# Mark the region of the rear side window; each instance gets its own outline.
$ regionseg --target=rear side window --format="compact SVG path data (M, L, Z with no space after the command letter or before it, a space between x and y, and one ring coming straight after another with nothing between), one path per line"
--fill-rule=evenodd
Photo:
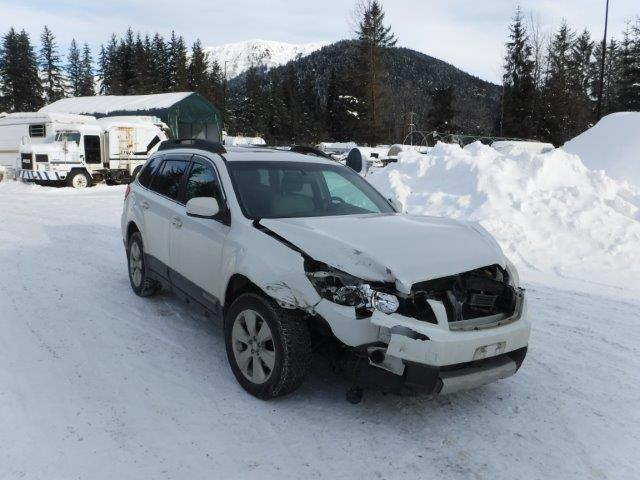
M155 171L160 164L163 157L156 157L149 161L138 175L138 182L146 188L149 188L153 174L155 173Z
M189 164L188 160L169 159L164 161L158 173L154 175L151 187L152 190L173 200L177 200L180 190L181 183L186 170Z

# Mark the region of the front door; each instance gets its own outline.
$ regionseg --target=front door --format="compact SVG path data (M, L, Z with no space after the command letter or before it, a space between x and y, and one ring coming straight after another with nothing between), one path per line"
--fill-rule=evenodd
M174 285L192 296L206 307L215 308L218 304L223 286L221 282L221 263L223 246L230 227L224 223L225 214L221 214L218 218L211 219L186 216L186 206L182 212L172 224L170 238L171 280ZM184 199L185 205L191 198L202 197L215 197L223 211L226 204L222 195L218 175L210 160L195 155L184 187Z
M143 223L145 246L145 252L150 256L149 265L152 269L161 274L168 279L169 253L169 238L171 225L174 217L184 211L184 206L179 195L181 191L185 173L188 169L191 155L166 155L151 179L147 192L140 190L140 204L143 210Z
M84 155L85 163L91 165L102 164L101 153L101 144L99 135L84 135Z

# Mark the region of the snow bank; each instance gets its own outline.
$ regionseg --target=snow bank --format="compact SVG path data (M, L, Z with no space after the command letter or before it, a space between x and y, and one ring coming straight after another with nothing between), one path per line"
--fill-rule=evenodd
M388 196L397 196L410 213L443 216L478 221L494 235L508 256L526 271L550 273L594 283L636 288L640 277L640 191L612 179L602 172L588 170L577 156L568 154L560 149L544 154L522 153L518 155L506 155L477 142L464 148L439 143L428 156L414 152L401 152L398 164L373 171L367 179Z
M618 180L623 180L640 187L640 112L620 112L605 116L593 127L565 144L562 148L567 152L580 156L585 165L592 169L603 170L611 177Z

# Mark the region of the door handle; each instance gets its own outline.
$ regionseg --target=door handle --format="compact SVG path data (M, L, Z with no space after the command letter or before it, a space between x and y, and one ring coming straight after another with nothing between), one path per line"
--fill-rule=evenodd
M179 228L182 226L182 222L180 218L177 216L173 216L171 220L173 225L177 228Z
M142 200L144 201L141 201L141 205L143 209L147 209L149 208L149 204L146 200Z

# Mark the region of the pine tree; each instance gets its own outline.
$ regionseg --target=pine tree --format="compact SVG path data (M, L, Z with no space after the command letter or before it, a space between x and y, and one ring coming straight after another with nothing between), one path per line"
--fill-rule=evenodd
M72 39L67 59L67 64L65 68L67 75L68 86L70 95L75 97L80 96L82 81L82 67L80 53L75 39Z
M453 85L445 88L432 90L430 93L433 105L427 120L430 129L439 133L454 133L456 128L453 124L453 120L455 113L453 106L455 92Z
M79 95L82 96L91 96L95 95L94 79L93 64L93 60L90 49L86 42L83 47L82 57L80 63L80 72Z
M501 132L501 136L528 138L533 136L534 117L533 106L534 106L535 86L534 72L535 66L527 32L519 6L514 17L513 22L510 26L510 41L506 44L507 50L504 67Z
M640 19L636 24L627 28L624 33L620 51L620 73L618 89L619 94L618 101L618 107L625 111L640 111Z
M187 77L187 50L182 36L177 36L173 31L169 42L168 51L169 77L170 81L169 90L175 92L187 90L188 86Z
M111 95L115 92L117 80L116 67L116 60L118 44L115 35L112 35L109 42L106 47L102 44L99 59L99 68L98 77L100 81L100 87L99 91L101 95Z
M212 95L208 67L208 61L207 56L201 45L200 40L196 40L193 45L190 60L187 69L187 90L197 92L212 101Z
M620 79L620 52L619 43L612 37L607 43L607 50L605 64L603 92L602 107L602 115L606 115L618 110L618 86ZM595 45L593 54L594 60L592 64L592 72L590 76L592 83L590 89L592 92L599 93L600 71L602 52L602 41Z
M597 96L597 91L592 91L594 68L599 62L593 58L594 43L591 39L590 33L585 29L582 34L578 36L572 45L568 69L568 87L572 99L569 114L570 122L568 135L572 138L590 127L595 117L595 103L593 99Z
M43 105L43 88L38 73L38 65L36 56L27 33L23 29L19 34L12 28L2 38L0 70L0 77L2 81L0 85L0 97L2 97L3 108L12 111L35 111Z
M384 19L385 15L380 4L377 0L364 0L361 4L361 18L358 25L357 36L359 48L359 55L360 71L362 76L361 83L362 89L359 113L364 121L362 126L366 129L365 135L370 145L377 143L380 133L382 114L380 105L383 92L384 57L386 50L394 46L397 40L390 27L384 26Z
M359 118L357 113L358 109L357 100L353 94L353 90L348 83L348 80L342 75L337 73L335 68L331 68L327 90L326 111L326 124L325 128L330 138L334 141L349 141L353 139L353 135L359 128Z
M551 142L555 145L561 145L570 138L572 129L570 119L572 96L570 89L569 74L571 59L571 49L575 38L575 34L564 21L554 36L548 49L547 60L547 69L543 95L544 109L542 113L542 135L545 140Z
M171 84L171 79L169 73L169 67L168 48L163 37L156 33L153 38L151 45L150 67L152 86L152 91L155 93L163 93L169 91Z
M41 37L41 46L39 54L39 65L42 72L43 79L44 97L46 103L51 103L64 97L64 80L60 64L60 58L57 51L57 45L55 41L55 37L49 28L45 24Z

